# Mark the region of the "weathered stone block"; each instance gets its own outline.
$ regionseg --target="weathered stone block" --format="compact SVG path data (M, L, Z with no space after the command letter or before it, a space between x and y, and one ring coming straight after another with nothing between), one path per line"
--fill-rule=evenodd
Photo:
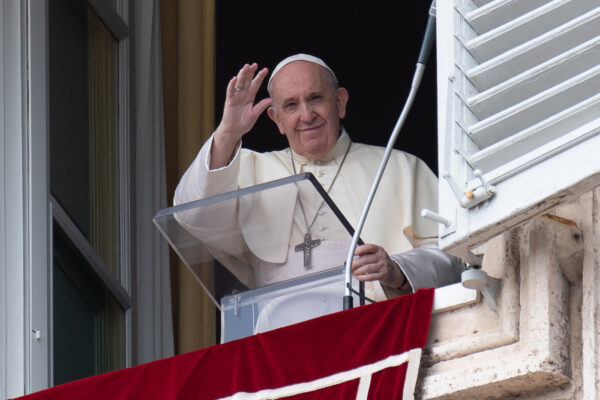
M581 325L581 285L584 248L581 230L570 221L552 215L534 218L525 225L496 237L485 245L483 268L489 275L501 279L501 288L497 298L498 308L495 312L483 301L433 316L428 343L423 358L417 398L428 399L497 399L530 394L532 399L541 391L549 392L556 389L569 399L574 393L574 370L581 355L571 333L578 331ZM570 386L565 393L565 385Z

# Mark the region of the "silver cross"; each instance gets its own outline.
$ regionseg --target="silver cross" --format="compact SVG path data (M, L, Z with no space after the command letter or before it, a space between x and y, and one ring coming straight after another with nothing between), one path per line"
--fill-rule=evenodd
M310 231L305 234L303 242L295 246L295 252L303 251L304 255L304 266L308 268L311 262L311 254L312 248L319 246L321 243L321 239L312 240L311 236Z

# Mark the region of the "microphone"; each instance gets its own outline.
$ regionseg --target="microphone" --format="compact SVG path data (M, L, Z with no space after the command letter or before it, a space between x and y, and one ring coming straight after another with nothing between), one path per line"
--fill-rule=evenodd
M423 40L417 63L421 64L426 65L430 53L435 40L436 28L436 0L433 0L429 11L429 15Z
M410 91L403 109L390 137L377 173L365 203L357 226L355 230L347 256L345 264L345 293L343 299L343 310L353 308L352 287L352 279L351 266L357 244L369 210L384 171L400 131L404 123L415 97L423 75L425 66L435 38L435 23L436 11L435 4L436 0L433 0L430 8L428 21Z

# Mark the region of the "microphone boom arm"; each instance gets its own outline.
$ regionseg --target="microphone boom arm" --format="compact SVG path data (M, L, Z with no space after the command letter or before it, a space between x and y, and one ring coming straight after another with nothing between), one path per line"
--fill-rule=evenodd
M410 91L402 111L389 139L381 162L374 181L364 205L358 224L353 235L350 247L347 256L345 264L345 292L343 300L343 309L345 310L353 307L352 288L352 276L351 267L356 247L373 199L376 192L400 131L412 106L422 79L427 60L432 47L435 36L435 0L433 0L430 10L425 34L412 82Z

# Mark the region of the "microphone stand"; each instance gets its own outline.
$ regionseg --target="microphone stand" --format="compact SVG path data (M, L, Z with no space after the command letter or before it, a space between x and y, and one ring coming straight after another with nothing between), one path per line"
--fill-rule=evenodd
M429 12L429 16L424 37L409 94L403 109L390 137L374 181L364 205L357 227L353 235L349 251L348 252L345 264L345 292L343 300L343 310L353 308L352 285L352 275L351 268L355 250L369 210L384 171L400 131L404 123L415 97L423 75L427 60L433 44L435 36L435 0L433 0Z

